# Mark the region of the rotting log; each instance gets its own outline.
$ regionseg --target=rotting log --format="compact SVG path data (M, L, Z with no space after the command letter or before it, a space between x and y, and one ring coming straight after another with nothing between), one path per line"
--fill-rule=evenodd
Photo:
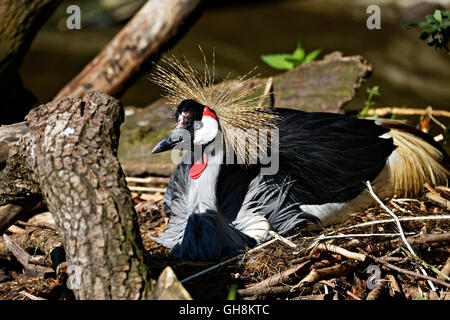
M90 91L82 98L62 98L32 109L26 117L28 132L22 135L4 149L9 149L6 164L0 172L3 176L0 192L0 205L7 205L9 192L17 182L36 192L41 192L56 223L59 235L63 241L71 276L75 277L73 290L77 299L148 299L151 285L149 272L144 260L143 248L134 207L121 166L116 156L121 124L125 115L119 101L100 91ZM11 169L16 159L15 168L24 174L17 176Z
M196 10L201 0L152 0L147 2L114 38L78 75L57 94L57 98L65 96L70 97L82 96L90 89L98 89L114 96L120 95L143 68L143 64L161 52L163 48L167 48L177 38L187 31L188 27L196 17Z
M6 124L21 121L30 109L31 105L35 102L35 98L31 92L24 88L23 82L17 72L24 57L37 33L56 8L63 0L0 0L0 95L2 98L0 102L0 112L1 110L0 124Z

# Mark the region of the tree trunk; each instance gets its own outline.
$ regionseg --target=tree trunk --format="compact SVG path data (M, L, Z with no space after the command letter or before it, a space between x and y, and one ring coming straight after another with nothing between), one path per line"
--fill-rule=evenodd
M36 34L54 10L63 0L0 0L0 95L2 98L0 104L0 111L2 115L0 119L0 124L12 123L23 120L35 99L31 92L25 89L17 71Z
M17 182L37 194L41 192L56 222L59 234L63 240L67 258L73 291L78 299L142 299L148 297L150 286L149 272L144 261L144 255L132 199L126 184L125 177L116 156L121 124L124 117L122 107L117 100L100 91L90 91L82 98L65 98L53 101L30 111L26 118L29 130L16 130L16 139L9 138L8 146L0 141L4 151L9 150L6 163L0 172L2 184L0 188L0 205L7 205L12 200L8 195ZM9 127L18 128L13 126L0 127L3 132Z
M57 98L65 96L70 97L83 96L88 89L98 89L117 97L128 87L138 74L144 63L148 62L150 58L157 55L177 38L181 36L196 17L194 13L201 0L151 0L146 3L134 17L115 37L76 77L57 94Z

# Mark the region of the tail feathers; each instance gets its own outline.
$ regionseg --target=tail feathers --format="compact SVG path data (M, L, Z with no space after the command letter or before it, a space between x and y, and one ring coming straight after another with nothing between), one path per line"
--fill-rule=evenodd
M450 175L449 169L444 162L445 154L421 138L409 132L404 131L400 129L392 129L386 134L393 138L394 143L397 147L388 159L388 165L389 175L393 189L394 195L407 197L410 196L417 196L423 190L425 183L432 185L439 185L446 184Z

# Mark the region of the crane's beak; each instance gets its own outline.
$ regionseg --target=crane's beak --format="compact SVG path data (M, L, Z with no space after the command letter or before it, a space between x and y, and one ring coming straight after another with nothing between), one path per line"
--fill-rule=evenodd
M174 149L174 148L179 149L183 148L184 145L186 145L186 138L190 134L185 129L176 127L166 138L165 138L161 141L153 148L152 153L158 153Z

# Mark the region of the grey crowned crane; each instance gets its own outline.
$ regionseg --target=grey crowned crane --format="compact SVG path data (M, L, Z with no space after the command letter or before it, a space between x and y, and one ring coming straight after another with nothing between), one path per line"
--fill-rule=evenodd
M253 247L265 240L270 229L284 236L294 228L309 230L340 222L350 213L373 204L374 200L367 191L366 181L370 181L373 188L382 198L417 195L426 183L432 184L445 183L449 174L447 155L434 140L419 131L391 121L365 120L332 113L310 113L289 109L273 108L259 105L254 98L254 89L246 89L240 82L228 81L213 89L208 70L201 76L189 65L182 64L173 58L169 60L169 68L157 67L153 80L166 89L170 104L178 105L175 114L177 124L174 130L153 149L153 153L176 149L188 150L171 177L164 199L164 211L170 218L166 231L154 240L171 249L173 254L185 260L213 260L238 253L247 247ZM268 175L263 172L265 164L248 162L249 155L261 153L268 144L272 147L266 152L278 162L278 170ZM265 130L278 133L271 139L258 139L258 133ZM234 164L226 159L236 159Z

